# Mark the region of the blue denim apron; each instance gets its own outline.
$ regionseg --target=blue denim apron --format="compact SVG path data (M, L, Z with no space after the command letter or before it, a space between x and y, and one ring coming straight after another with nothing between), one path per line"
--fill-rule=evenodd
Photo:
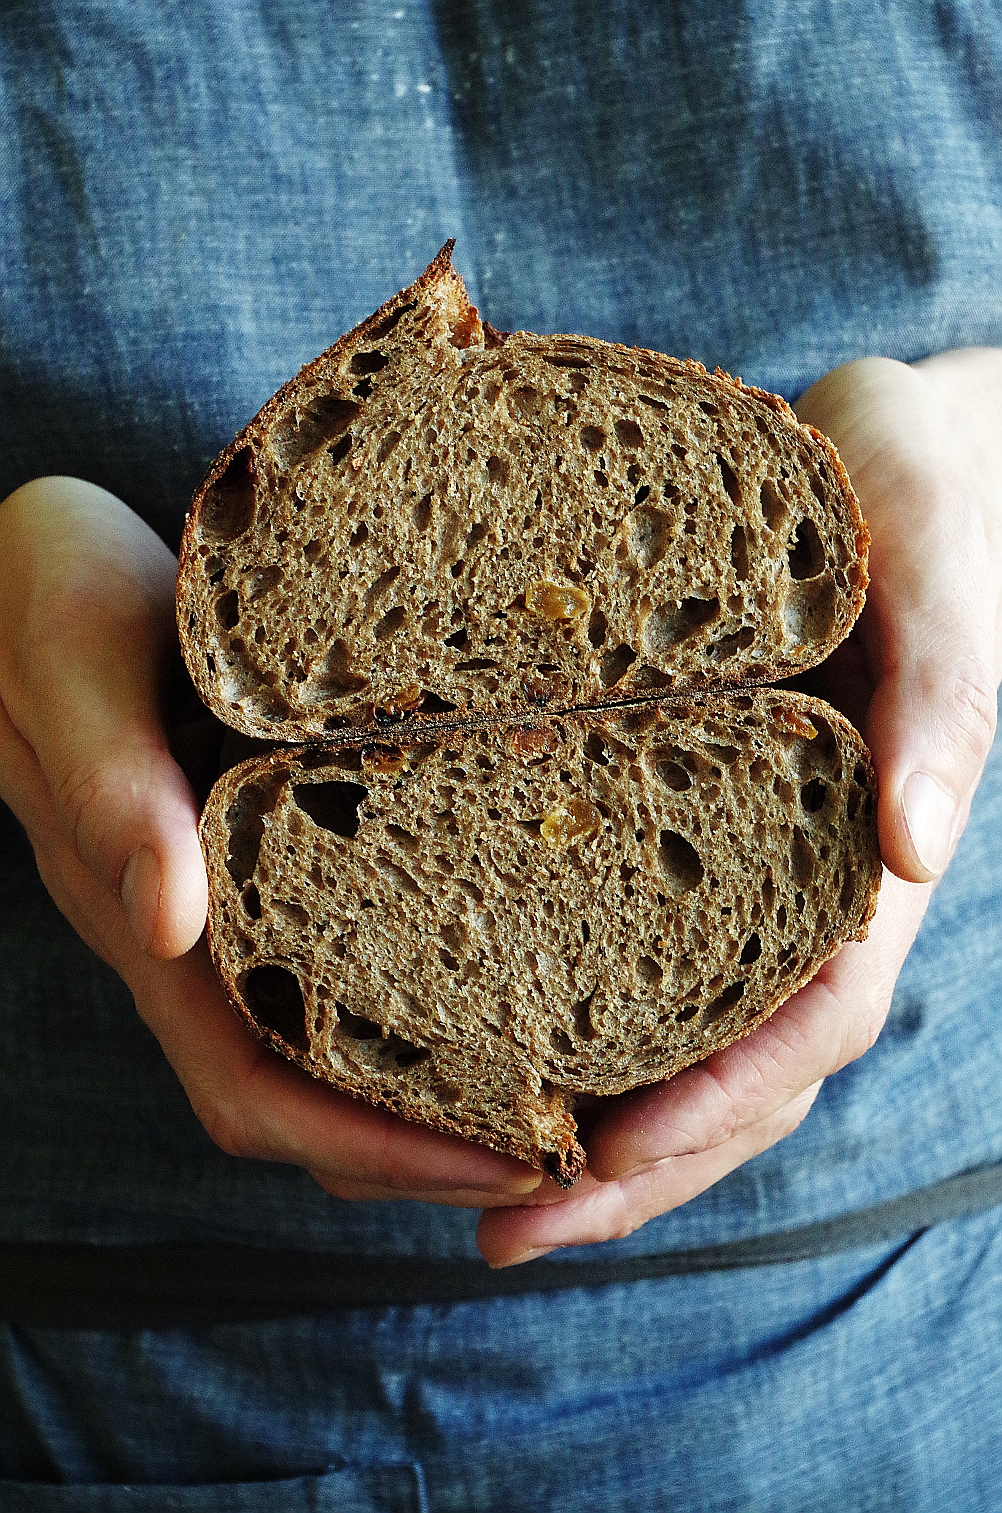
M932 903L876 1049L829 1081L801 1129L696 1200L621 1241L543 1262L548 1280L520 1296L490 1295L473 1246L474 1215L430 1206L339 1203L297 1170L228 1158L209 1142L123 987L76 939L46 899L17 824L0 819L0 1275L22 1299L0 1341L0 1506L7 1508L887 1508L992 1508L1002 1449L997 1398L999 1251L996 1166L1002 1162L1002 907L997 840L1002 760L992 758L960 850ZM349 0L338 6L203 0L13 0L0 11L0 496L38 473L76 473L114 490L176 546L186 501L205 464L291 372L414 276L450 234L473 298L498 327L577 331L697 357L792 397L837 363L875 351L907 360L963 344L1002 344L1002 15L998 6L906 0L881 5L519 0ZM316 1256L330 1283L295 1308L138 1310L115 1320L76 1306L73 1276L110 1246L138 1272L154 1257ZM836 1237L830 1221L901 1201L895 1217ZM984 1169L980 1202L968 1176L916 1210L908 1195ZM31 1282L49 1274L49 1314L31 1315ZM697 1251L696 1270L662 1259Z

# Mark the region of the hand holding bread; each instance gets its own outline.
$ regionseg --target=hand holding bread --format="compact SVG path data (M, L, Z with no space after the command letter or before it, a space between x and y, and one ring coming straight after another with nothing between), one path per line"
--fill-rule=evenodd
M210 880L209 944L229 996L254 1030L314 1075L411 1119L511 1152L570 1186L586 1165L576 1118L588 1101L666 1078L750 1032L847 940L865 935L880 879L872 766L858 734L830 706L769 685L817 663L843 639L864 601L867 534L837 451L778 399L697 364L580 337L496 333L472 307L446 247L419 278L287 383L210 468L188 515L178 577L179 636L194 683L217 716L252 737L300 743L228 771L209 797L201 827Z
M810 1107L823 1079L863 1053L881 1031L899 970L942 870L959 838L995 728L995 693L1002 669L1002 427L1002 351L976 350L943 355L912 367L877 358L853 363L826 376L797 405L798 414L832 436L855 482L871 533L870 589L857 631L810 679L810 687L859 719L878 767L880 840L887 870L867 941L849 944L754 1034L664 1084L616 1099L588 1136L589 1171L577 1191L546 1209L523 1206L483 1216L478 1236L482 1251L496 1265L513 1264L559 1246L586 1244L625 1234L698 1193L795 1128ZM948 793L953 805L908 816L909 778L917 770Z
M508 1157L400 1120L335 1092L283 1061L246 1032L227 1002L200 937L205 924L206 882L197 831L199 805L190 783L171 753L178 732L166 724L179 658L174 620L175 560L160 540L119 500L81 480L43 477L0 504L0 792L27 830L48 892L85 941L119 973L177 1073L199 1118L219 1145L234 1155L289 1162L310 1169L324 1186L351 1196L407 1196L477 1208L530 1191L540 1175ZM129 861L141 857L130 880Z
M66 511L60 484L42 480L0 506L0 676L3 796L27 826L50 890L83 935L125 975L206 1124L226 1150L297 1162L342 1197L422 1196L437 1201L510 1202L539 1178L506 1158L397 1119L309 1079L246 1035L220 992L202 947L170 963L155 959L181 950L200 928L203 876L195 845L195 804L163 756L167 737L134 689L156 687L171 643L163 609L171 572L151 573L147 528L116 503L129 528L103 532L100 510ZM899 800L912 771L925 771L952 794L959 818L942 849L948 849L962 825L989 737L999 665L998 629L1000 569L997 437L1002 357L962 352L907 370L896 364L852 365L827 381L839 403L806 411L805 418L832 432L853 473L873 535L870 601L857 638L821 673L836 672L859 655L857 697L867 704L876 668L884 692L865 731L879 766L884 857L901 876L919 884L930 875L911 850ZM481 1248L499 1265L555 1244L584 1243L621 1233L693 1195L794 1126L822 1076L865 1048L878 1029L926 892L888 881L866 943L850 945L755 1034L663 1085L644 1089L612 1102L587 1138L591 1170L568 1197L545 1178L538 1195L549 1208L510 1208L482 1219ZM53 610L62 574L44 575L54 530L72 543L71 557L94 568L86 583L87 617L72 628ZM147 844L169 888L140 875L132 901L139 936L132 935L118 895L123 862ZM94 819L81 828L66 771L103 768L109 779L88 795ZM139 635L119 614L124 575L157 633ZM141 750L155 804L147 805L126 750ZM91 849L89 834L122 836L121 857ZM865 429L868 453L856 458L851 437ZM108 651L99 656L78 657L90 637ZM80 717L93 708L108 714L106 725Z

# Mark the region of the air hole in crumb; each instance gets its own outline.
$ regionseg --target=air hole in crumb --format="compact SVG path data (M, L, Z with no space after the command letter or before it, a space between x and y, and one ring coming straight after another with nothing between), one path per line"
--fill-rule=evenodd
M381 466L389 457L401 440L401 434L395 430L389 430L382 438L377 449L375 459L377 466Z
M763 517L768 528L775 532L781 529L785 521L788 511L787 503L779 492L776 482L770 478L766 478L761 485L760 496L760 501Z
M423 1047L413 1047L397 1051L394 1057L396 1065L404 1069L416 1066L431 1057L430 1049Z
M226 811L226 824L229 840L226 867L237 888L242 888L252 877L257 864L264 827L264 815L272 811L276 801L276 787L262 784L252 784L240 790Z
M451 647L461 650L465 648L469 639L467 628L463 627L453 634L445 638L444 644Z
M551 1032L551 1043L554 1049L559 1053L565 1055L569 1055L573 1054L574 1048L573 1044L566 1032L562 1030L558 1029Z
M815 868L815 856L814 851L803 830L795 825L793 831L792 856L792 865L794 881L798 887L805 887L812 880Z
M790 572L794 580L806 580L816 578L822 571L825 564L825 553L816 527L811 520L805 519L800 522L793 536L788 552Z
M257 887L252 882L244 890L241 896L241 902L246 913L252 920L260 920L262 916L262 909L260 897Z
M269 439L280 466L287 467L314 451L326 442L331 442L341 436L360 413L361 407L358 402L331 395L320 395L301 407L297 404L272 426Z
M638 424L633 420L622 418L616 420L614 429L618 440L625 447L631 449L637 449L643 446L644 442L643 432Z
M334 1006L337 1014L339 1026L351 1038L359 1040L373 1040L382 1038L382 1028L374 1022L349 1010L343 1003L336 1001Z
M376 326L371 331L371 335L379 340L387 335L405 315L417 308L418 301L414 300L402 305L388 315Z
M375 628L373 633L376 640L381 641L388 639L401 629L406 622L407 612L405 606L394 606L380 619Z
M755 630L750 626L743 626L739 631L719 638L708 648L708 654L718 661L723 661L728 659L738 651L747 650L753 643L755 639Z
M349 547L355 548L363 544L368 537L369 533L368 527L365 522L361 522L354 531L349 539Z
M703 1010L700 1022L703 1027L709 1026L741 999L745 989L745 980L739 980L725 989Z
M651 957L644 955L639 958L636 965L637 976L642 982L650 986L657 986L663 981L663 971L660 965Z
M255 461L252 447L246 446L238 451L221 476L206 490L201 507L200 523L203 535L222 540L232 540L244 533L252 523L255 512Z
M670 789L676 792L683 792L691 788L693 781L692 776L681 763L662 753L654 753L653 768L656 776Z
M629 551L636 561L644 569L654 566L665 558L671 545L674 527L672 515L651 507L646 507L632 511L627 521Z
M645 622L644 631L645 644L653 651L662 651L667 647L685 640L716 618L720 610L719 598L704 599L694 596L686 599L678 606L668 606L652 611Z
M389 362L389 355L377 350L356 353L352 358L350 364L350 369L353 374L360 375L366 375L381 371Z
M338 641L332 644L325 655L322 668L317 672L311 674L311 688L303 686L302 697L319 699L330 697L335 698L358 692L368 686L365 678L352 672L348 664L348 651L344 641Z
M432 497L431 493L427 493L414 504L413 517L415 527L422 532L430 525Z
M584 744L584 753L592 761L603 766L608 765L609 757L604 743L600 735L593 731L588 736Z
M234 629L239 619L240 611L238 594L235 590L231 590L221 596L216 602L216 615L223 627L227 629Z
M424 714L435 714L452 712L457 708L455 704L443 699L432 691L425 691L420 703L418 704L416 712Z
M762 945L760 937L757 933L752 933L746 941L739 958L739 965L748 965L759 959L762 953Z
M683 1007L675 1016L676 1023L685 1023L694 1018L698 1011L698 1005L694 1004L690 1004Z
M275 1034L293 1049L303 1051L309 1048L305 1017L305 1004L299 979L291 969L277 964L271 963L252 968L242 982L242 994L253 1017L258 1026Z
M588 627L588 638L592 647L596 649L603 644L608 630L608 623L606 617L601 610L596 609L592 612Z
M637 654L632 647L624 643L606 654L600 661L599 675L602 685L607 688L620 682L637 658Z
M592 425L587 425L582 428L580 433L583 444L589 451L596 452L600 450L605 441L605 434L599 427Z
M722 455L716 453L716 458L721 474L724 489L733 504L738 506L741 502L741 497L738 479L732 467Z
M337 465L346 458L351 448L352 442L352 437L350 433L344 436L333 446L328 449L328 456L332 465Z
M806 810L811 813L817 813L824 805L827 793L827 787L822 780L815 778L803 786L801 790L801 802Z
M359 807L368 795L368 789L363 785L339 781L330 781L313 784L298 784L293 786L293 797L298 807L323 828L345 838L353 838L357 835L360 824Z
M743 526L738 523L732 532L730 554L736 577L739 582L746 580L748 576L749 564L746 533Z
M667 829L660 832L659 851L669 890L672 896L677 898L694 889L701 881L704 875L704 869L698 854L690 842L676 832Z

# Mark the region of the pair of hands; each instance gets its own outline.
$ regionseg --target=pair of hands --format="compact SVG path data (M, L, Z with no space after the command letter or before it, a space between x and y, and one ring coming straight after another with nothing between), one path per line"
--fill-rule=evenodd
M871 745L880 782L878 821L886 876L868 940L848 945L752 1035L670 1080L604 1103L588 1137L589 1170L569 1195L519 1161L397 1119L317 1083L252 1038L228 1006L202 940L207 887L196 831L200 806L188 778L213 759L211 722L184 723L170 696L183 686L174 625L174 559L162 542L121 501L78 479L39 479L0 504L0 794L26 826L45 886L76 930L124 979L210 1135L228 1153L299 1164L329 1192L344 1199L416 1199L483 1209L477 1241L491 1265L515 1264L559 1247L617 1238L692 1197L793 1130L807 1112L824 1078L864 1052L879 1034L904 957L961 831L994 733L996 688L1002 675L1002 351L970 348L909 367L883 358L854 362L828 375L802 397L797 413L833 437L852 476L872 535L869 602L851 639L812 677L812 687L851 714Z

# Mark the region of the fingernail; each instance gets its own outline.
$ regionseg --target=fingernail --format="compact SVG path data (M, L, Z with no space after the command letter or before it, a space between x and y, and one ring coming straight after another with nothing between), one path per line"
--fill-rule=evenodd
M538 1188L542 1181L542 1174L529 1173L524 1176L517 1176L509 1178L478 1181L461 1181L455 1184L457 1188L462 1187L470 1191L509 1197L527 1196Z
M561 1247L550 1246L527 1250L503 1262L490 1263L491 1269L504 1269L510 1266L520 1265L548 1254L553 1250Z
M922 866L934 877L943 873L949 859L956 816L955 800L932 778L923 772L913 772L904 785L904 816L914 850Z
M161 873L157 856L150 847L142 847L130 856L123 870L119 893L134 938L144 952L148 950L151 943L159 909L161 882Z

